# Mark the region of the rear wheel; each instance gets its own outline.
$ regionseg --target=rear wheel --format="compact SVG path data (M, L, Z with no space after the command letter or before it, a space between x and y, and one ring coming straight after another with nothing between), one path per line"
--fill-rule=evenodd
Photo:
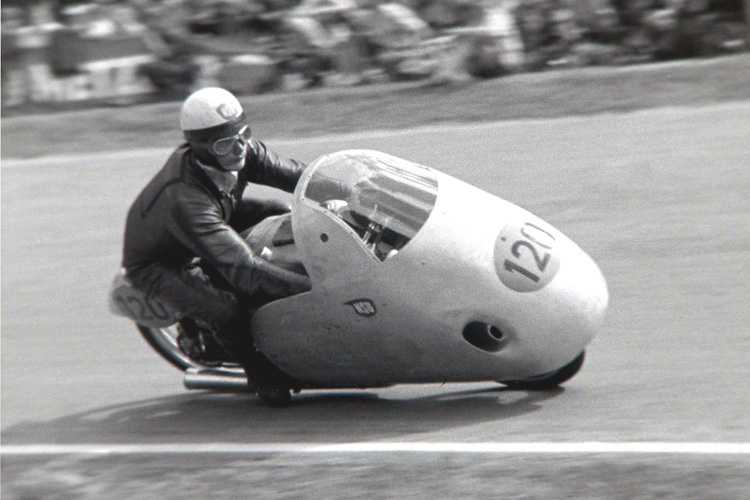
M141 325L137 325L141 334L146 341L161 357L174 366L183 372L192 367L197 367L200 365L194 361L181 351L177 340L179 333L178 325L176 324L166 327L149 327Z
M141 325L137 325L141 334L146 341L161 357L181 371L186 371L190 369L195 369L225 367L239 368L238 364L228 357L226 360L216 363L207 364L202 362L187 355L180 347L178 339L180 332L180 328L178 324L174 324L167 327L149 327Z
M585 351L582 351L573 361L554 371L520 380L504 381L500 382L512 389L523 390L551 390L575 376L582 366L585 356Z

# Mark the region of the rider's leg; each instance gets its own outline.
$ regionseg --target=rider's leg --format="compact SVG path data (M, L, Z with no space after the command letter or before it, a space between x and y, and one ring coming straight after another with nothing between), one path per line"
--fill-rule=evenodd
M196 321L201 327L216 331L234 319L237 315L241 306L239 298L231 291L215 286L201 268L195 265L191 265L176 269L158 264L153 264L147 267L128 273L131 282L138 288L144 291L150 296L157 297L184 315L189 317Z
M296 387L300 385L269 361L263 354L258 351L250 334L250 320L255 311L267 301L263 298L254 297L244 300L243 312L224 327L220 340L227 350L240 362L246 373L251 391L257 392L265 388L282 387L286 389Z
M177 270L155 264L129 275L132 283L150 295L157 296L176 310L193 319L201 326L213 332L219 344L243 366L251 389L256 391L261 387L281 383L288 384L288 377L256 350L250 330L250 320L254 311L270 299L260 294L256 298L245 297L215 285L225 285L222 279L208 266L191 266Z
M154 264L146 268L128 273L134 285L171 306L183 316L179 324L180 334L177 339L180 349L191 358L209 365L218 363L227 358L226 349L216 340L216 333L237 315L240 304L236 296L227 290L216 286L210 278L195 264L176 269L163 266L159 264Z

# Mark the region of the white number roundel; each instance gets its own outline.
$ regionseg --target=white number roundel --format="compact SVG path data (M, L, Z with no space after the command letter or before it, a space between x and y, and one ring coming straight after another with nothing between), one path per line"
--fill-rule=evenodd
M505 226L495 241L494 255L496 272L503 284L512 290L523 293L537 291L544 287L553 279L560 267L560 261L555 251L556 240L552 229L545 229L537 222L511 222Z

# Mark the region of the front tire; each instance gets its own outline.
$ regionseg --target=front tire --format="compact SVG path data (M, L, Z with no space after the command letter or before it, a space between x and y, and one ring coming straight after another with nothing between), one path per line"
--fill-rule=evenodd
M263 402L272 407L279 408L288 406L291 402L291 393L289 388L280 386L272 386L268 387L263 387L259 389L257 395Z
M500 382L512 389L517 390L542 391L554 389L563 383L575 376L582 367L585 357L585 351L582 351L573 361L554 371L520 380L504 381Z

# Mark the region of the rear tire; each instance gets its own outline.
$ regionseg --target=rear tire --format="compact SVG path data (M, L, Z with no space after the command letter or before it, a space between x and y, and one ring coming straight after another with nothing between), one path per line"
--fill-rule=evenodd
M141 334L146 341L161 357L181 371L187 371L187 369L194 367L200 367L200 365L183 353L179 347L177 340L178 333L177 324L166 327L157 328L138 325L137 326Z
M581 368L585 358L585 351L582 351L573 361L554 371L520 380L504 381L500 382L512 389L518 390L541 391L554 389L571 378L576 375Z
M180 347L178 342L179 330L177 324L166 327L150 327L142 325L137 325L141 334L148 344L165 360L183 372L191 368L200 369L214 369L221 368L240 369L239 364L229 358L225 360L210 364L202 362L187 355Z

